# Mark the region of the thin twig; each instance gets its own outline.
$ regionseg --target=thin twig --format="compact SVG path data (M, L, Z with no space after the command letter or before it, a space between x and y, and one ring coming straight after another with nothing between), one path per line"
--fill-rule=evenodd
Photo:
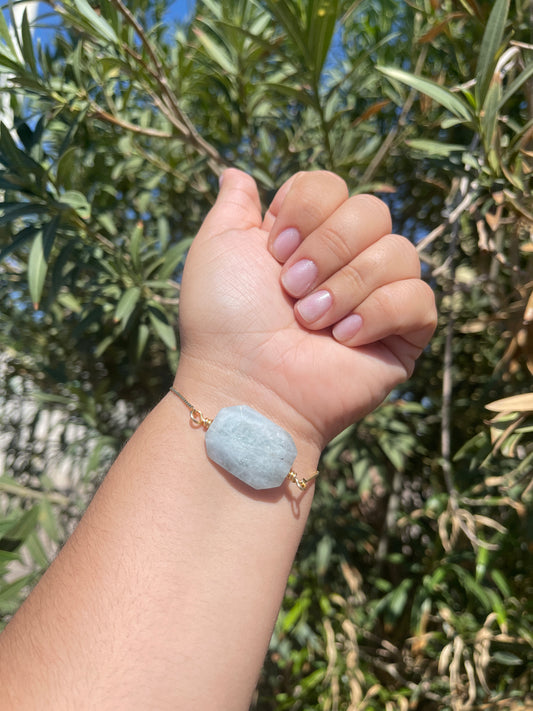
M450 295L451 306L447 321L444 352L441 416L441 452L443 473L453 512L458 510L458 494L453 482L451 446L451 422L453 379L453 341L455 328L454 297L457 291L457 283L455 277L455 254L459 237L459 221L460 213L456 207L466 204L469 195L470 181L464 176L459 182L458 190L459 204L447 214L447 222L451 223L452 234L447 257L445 261L449 272L448 277L451 284Z
M69 505L70 501L67 497L61 494L53 492L45 492L27 487L17 483L18 482L9 482L4 479L0 480L0 491L15 496L27 499L46 500L52 503L65 507Z
M118 126L133 133L163 139L173 139L173 134L155 129L142 127L119 118L101 108L94 104L92 109L88 115L91 118L99 119Z
M155 93L151 93L152 98L172 124L194 148L205 155L211 168L216 175L220 174L226 163L216 148L206 141L198 132L188 117L182 110L178 100L168 84L164 68L158 57L154 48L144 30L131 12L121 0L110 0L137 34L153 65L153 68L149 66L129 46L124 48L147 69L156 82L161 92L164 101Z

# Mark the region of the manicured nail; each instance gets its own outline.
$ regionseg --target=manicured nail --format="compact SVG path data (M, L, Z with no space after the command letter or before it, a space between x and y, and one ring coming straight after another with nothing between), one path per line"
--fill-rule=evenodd
M272 245L272 252L277 261L284 262L290 257L301 242L301 237L299 231L294 228L287 228L277 236Z
M298 312L302 319L311 324L325 314L332 304L332 297L329 291L324 290L320 290L306 297L298 303L297 308Z
M305 259L297 262L292 266L282 275L281 280L284 287L292 296L297 297L303 296L313 285L318 275L318 270L315 264L310 260Z
M353 314L346 317L335 325L332 330L332 334L335 339L342 342L346 341L354 337L363 325L363 319L357 314Z

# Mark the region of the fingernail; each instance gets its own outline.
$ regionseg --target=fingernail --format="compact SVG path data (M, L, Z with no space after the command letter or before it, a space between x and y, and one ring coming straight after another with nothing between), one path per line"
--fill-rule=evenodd
M309 323L311 323L317 320L326 313L332 304L332 298L330 292L322 290L308 296L298 303L297 308L298 312L302 319Z
M284 287L292 296L297 297L303 296L311 287L314 283L318 275L318 271L316 265L310 260L304 259L297 262L292 266L282 275L281 280Z
M335 339L339 341L346 341L355 336L364 323L360 315L354 314L348 316L336 324L332 330L332 334Z
M301 242L301 237L299 231L294 228L287 228L277 236L272 245L272 252L277 261L284 262L290 257Z

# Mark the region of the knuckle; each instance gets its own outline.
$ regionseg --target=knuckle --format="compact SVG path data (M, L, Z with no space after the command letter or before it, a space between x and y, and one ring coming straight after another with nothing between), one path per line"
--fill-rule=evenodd
M313 171L300 171L295 176L294 185L297 185L299 189L303 189L308 185L314 187L319 183L322 189L329 189L337 191L343 194L345 200L348 196L348 189L345 180L335 173L325 170L315 170ZM316 201L316 193L313 193L314 198Z
M351 290L356 293L366 292L366 280L361 270L357 268L354 262L350 263L346 264L343 271L343 275L350 286Z
M333 227L324 224L322 232L322 241L324 246L333 256L335 263L344 265L347 264L353 259L353 248L346 236Z
M362 193L354 196L351 199L357 207L370 210L379 217L383 224L382 228L384 233L389 233L392 229L392 220L389 208L382 200L374 195L366 193Z
M404 236L396 234L393 234L388 236L392 243L395 254L401 255L402 260L405 264L406 269L410 276L414 276L419 277L421 272L420 260L416 249L412 242Z

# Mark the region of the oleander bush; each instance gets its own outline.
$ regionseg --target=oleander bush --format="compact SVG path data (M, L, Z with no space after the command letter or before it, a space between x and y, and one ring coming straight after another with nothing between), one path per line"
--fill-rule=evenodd
M1 346L0 615L4 625L74 525L118 448L168 387L179 353L177 322L181 270L190 242L216 195L218 174L232 164L255 176L265 205L287 177L297 170L328 169L342 175L352 192L373 191L390 205L396 229L416 243L425 273L439 301L440 326L410 382L397 389L378 410L339 435L324 451L313 511L293 569L252 708L259 710L391 711L532 708L533 676L532 472L533 460L533 197L533 0L198 0L190 17L177 20L168 0L47 0L35 21L7 6L0 24L0 68L3 90L3 119L0 129L0 340Z

